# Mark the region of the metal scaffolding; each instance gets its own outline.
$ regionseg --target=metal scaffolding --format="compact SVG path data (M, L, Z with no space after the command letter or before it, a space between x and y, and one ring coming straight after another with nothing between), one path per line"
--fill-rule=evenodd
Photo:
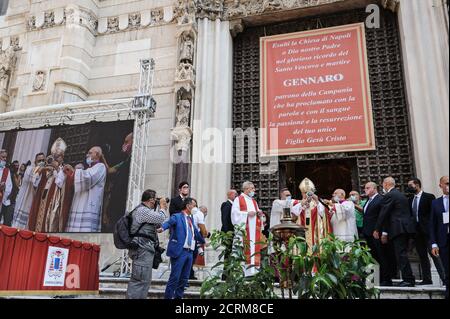
M133 143L128 189L127 212L131 210L140 203L140 198L145 186L146 159L150 124L150 119L155 116L156 104L152 94L155 63L153 59L142 59L140 63L140 80L138 93L134 98L66 103L32 108L4 113L0 114L0 131L49 127L65 124L81 124L93 121L107 122L121 120L134 120ZM120 276L128 276L131 269L127 251L123 250L120 258L113 263L120 263ZM112 263L102 270L109 268Z
M130 211L140 203L140 198L145 186L145 177L147 158L146 159L150 124L150 118L154 117L156 109L156 103L152 94L154 73L155 63L153 59L144 59L139 62L141 62L139 90L132 103L132 112L135 117L133 139L133 149L130 168L130 173L128 189L127 211ZM131 271L131 263L128 257L128 253L125 249L122 253L120 272L120 277L128 276Z

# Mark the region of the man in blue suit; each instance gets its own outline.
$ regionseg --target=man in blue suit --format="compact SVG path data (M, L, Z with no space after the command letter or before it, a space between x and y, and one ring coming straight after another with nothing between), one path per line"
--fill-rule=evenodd
M432 248L432 253L435 257L439 256L443 264L446 277L445 283L446 287L446 298L448 299L449 295L448 291L449 261L449 176L443 176L440 180L440 185L439 185L443 192L443 196L437 199L432 202L432 209L430 219L430 244Z
M171 271L165 292L165 299L181 299L184 294L184 289L187 284L193 260L193 255L196 245L196 241L202 244L206 243L195 226L191 214L192 209L196 206L194 199L188 197L184 199L182 211L172 215L170 219L162 225L158 232L160 233L170 228L170 238L167 249L166 255L170 257L171 267Z

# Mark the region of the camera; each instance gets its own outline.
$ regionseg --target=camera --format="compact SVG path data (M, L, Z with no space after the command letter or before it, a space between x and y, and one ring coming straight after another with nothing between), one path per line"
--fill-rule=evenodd
M46 159L46 165L49 166L51 165L54 160L53 156L49 155Z
M170 203L170 199L169 198L165 198L166 203L169 204ZM156 201L159 203L162 198L156 198Z

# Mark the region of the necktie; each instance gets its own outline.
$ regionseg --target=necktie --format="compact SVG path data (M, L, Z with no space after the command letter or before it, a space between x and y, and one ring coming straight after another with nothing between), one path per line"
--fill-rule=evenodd
M373 197L369 198L369 199L366 205L365 206L364 212L366 212L367 209L373 199Z
M186 216L187 220L188 236L188 243L189 247L191 247L193 235L192 232L192 222L190 217L188 216Z
M414 196L413 203L413 207L412 207L414 215L417 221L419 221L418 218L418 200L417 196Z

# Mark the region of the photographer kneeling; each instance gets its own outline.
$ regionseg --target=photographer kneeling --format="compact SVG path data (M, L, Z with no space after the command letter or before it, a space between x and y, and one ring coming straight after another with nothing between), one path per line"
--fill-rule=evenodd
M167 203L163 197L157 204L156 192L152 190L146 190L142 195L141 204L130 213L132 217L131 229L130 233L133 234L132 246L129 250L129 256L132 260L132 274L128 285L126 299L146 299L148 294L152 276L152 271L153 261L155 254L155 245L158 241L157 230L166 219Z

